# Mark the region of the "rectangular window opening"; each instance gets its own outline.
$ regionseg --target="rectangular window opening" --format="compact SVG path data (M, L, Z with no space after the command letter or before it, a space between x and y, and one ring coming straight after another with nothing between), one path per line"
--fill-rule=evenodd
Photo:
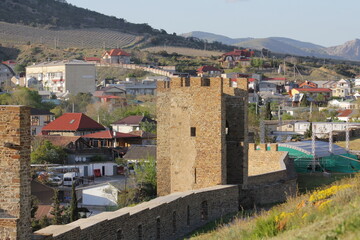
M194 137L196 136L196 128L194 127L192 127L190 128L191 132L191 136Z
M185 81L185 87L190 87L190 78L186 78Z
M201 81L201 86L210 86L210 79L208 78L202 78Z

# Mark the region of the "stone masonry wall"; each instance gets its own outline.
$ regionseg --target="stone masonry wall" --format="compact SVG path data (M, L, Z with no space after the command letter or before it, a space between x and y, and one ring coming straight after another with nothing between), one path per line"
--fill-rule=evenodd
M151 239L177 239L182 237L207 223L230 213L236 213L238 210L239 187L235 185L225 185L180 193L176 193L161 197L155 199L138 205L134 207L129 207L118 210L114 212L107 212L85 219L81 219L66 225L53 225L40 230L34 233L33 239L75 240L93 240L97 239L108 240L124 239L128 240Z
M247 129L246 125L247 117L247 79L237 79L237 87L233 87L230 79L216 78L198 78L173 78L170 83L166 82L159 82L157 90L158 134L157 150L158 184L158 195L164 195L175 192L180 192L223 184L243 184L247 176Z
M23 106L0 106L0 194L0 239L29 239L31 234L30 217L30 128L30 109Z
M158 96L157 104L158 120L158 142L157 165L159 174L158 179L158 195L164 195L175 192L180 192L212 186L226 183L226 162L225 139L224 104L222 101L222 79L218 78L209 78L210 86L202 86L202 78L173 78L170 83L170 86L161 86L165 83L159 83L157 92Z
M279 171L286 170L286 168L283 162L286 152L277 151L278 149L277 144L260 144L262 145L249 144L249 176L251 176ZM270 145L270 149L266 148Z

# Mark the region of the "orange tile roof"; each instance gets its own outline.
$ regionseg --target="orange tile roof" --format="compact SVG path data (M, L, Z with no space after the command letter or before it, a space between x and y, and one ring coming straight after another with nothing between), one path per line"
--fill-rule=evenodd
M131 56L130 54L121 49L113 49L109 51L107 51L105 52L109 54L107 55L114 56Z
M197 69L197 72L200 73L212 71L216 71L221 72L221 70L212 66L210 66L206 65L206 66L201 67Z

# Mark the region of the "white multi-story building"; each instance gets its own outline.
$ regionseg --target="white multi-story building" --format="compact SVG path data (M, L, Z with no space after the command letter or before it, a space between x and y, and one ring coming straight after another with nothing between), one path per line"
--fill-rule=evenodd
M30 88L32 84L40 88L39 90L51 91L57 94L68 93L76 94L80 92L87 93L94 93L96 86L96 71L95 64L82 61L74 60L70 61L64 60L65 61L46 62L26 67L26 86ZM33 84L36 80L37 84Z

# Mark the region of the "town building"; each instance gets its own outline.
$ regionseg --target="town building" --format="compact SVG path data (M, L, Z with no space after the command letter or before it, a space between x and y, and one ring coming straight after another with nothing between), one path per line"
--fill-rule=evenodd
M352 87L350 82L351 81L342 79L332 86L334 87L330 88L332 89L332 96L335 97L339 97L343 98L352 94Z
M49 135L72 136L81 136L92 133L100 131L105 130L105 127L97 122L86 115L82 113L65 113L44 127L43 126L42 133L44 135Z
M223 68L233 68L239 65L250 65L251 63L251 59L254 55L254 51L253 51L249 49L233 49L235 50L224 54L223 54L220 61ZM245 63L240 63L243 62Z
M221 74L221 70L215 67L206 65L207 66L203 66L197 69L197 76L202 77L219 77Z
M55 119L55 114L47 110L38 109L34 108L31 108L30 114L31 120L31 135L36 135L41 133L43 127L45 126Z
M39 90L44 90L53 92L57 95L67 93L76 94L81 92L84 93L92 93L95 91L96 81L96 69L94 64L82 61L76 60L66 60L62 61L46 62L37 64L26 67L26 76L27 86L29 87L32 85L39 86Z
M3 63L0 63L0 89L3 90L3 89L6 85L10 85L11 79L11 78L15 76L15 73L11 67Z
M102 57L104 63L111 64L130 64L130 60L131 56L130 54L121 49L113 49L109 51L107 51L105 52Z
M143 116L129 116L112 123L111 125L114 131L124 133L129 133L133 131L136 131L141 130L141 124L145 122L156 124L156 122L150 118Z

